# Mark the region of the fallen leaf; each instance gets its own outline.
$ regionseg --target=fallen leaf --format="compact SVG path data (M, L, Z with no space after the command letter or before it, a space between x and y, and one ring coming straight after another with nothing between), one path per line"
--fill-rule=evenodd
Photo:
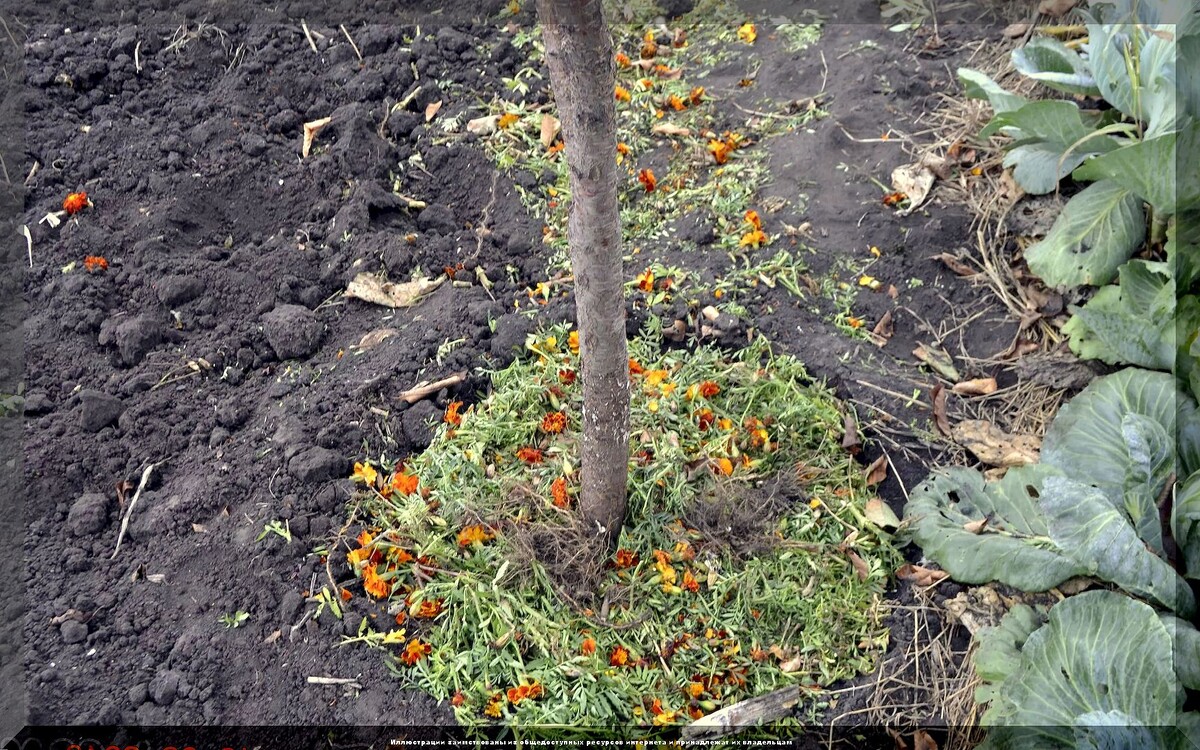
M909 581L917 586L930 586L948 577L948 573L942 570L931 569L909 563L905 563L896 572L896 577L901 580Z
M555 138L559 131L561 126L559 120L551 115L547 114L543 114L540 129L540 141L544 148L549 148L553 143Z
M848 410L844 416L843 423L844 434L841 445L842 448L852 454L857 454L861 449L862 443L860 438L856 419L854 413Z
M781 671L787 673L800 671L803 667L805 663L804 657L802 655L798 655L789 660L780 663L779 667Z
M860 580L865 582L869 576L869 565L856 553L848 548L844 550Z
M475 118L469 121L466 126L467 131L480 136L492 134L498 130L499 115L492 115Z
M55 625L59 625L69 620L74 620L80 622L86 622L88 618L83 612L72 608L67 610L61 614L50 619L50 624Z
M963 524L963 529L972 534L980 534L986 527L989 521L989 520L986 516L985 518Z
M399 329L391 328L380 328L369 332L362 337L356 346L359 350L366 351L376 346L385 340L400 333Z
M1040 0L1037 11L1040 13L1052 17L1060 17L1072 9L1077 4L1078 0Z
M907 215L924 203L935 181L935 173L926 166L918 163L899 166L893 171L891 177L893 190L905 194L909 202L907 207L897 212L900 215Z
M886 454L882 454L866 468L864 472L868 486L873 486L880 483L886 478L888 463Z
M207 533L208 531L207 527L201 524L197 523L193 523L192 526L194 533Z
M932 393L932 404L935 423L939 431L944 436L950 436L952 432L947 413L947 401L946 392L941 384L936 384Z
M672 136L680 136L685 137L690 136L691 132L688 128L681 127L670 123L659 123L651 127L652 132L656 134Z
M417 303L426 295L441 285L446 277L441 275L434 279L423 278L408 282L398 283L389 282L375 274L364 272L357 275L349 284L345 292L345 296L392 308L407 307Z
M1011 435L990 422L983 420L965 420L954 425L951 435L952 439L975 455L981 462L992 466L1005 468L1035 463L1039 461L1040 441L1036 436L1019 434Z
M1092 579L1087 577L1078 577L1067 580L1054 588L1067 596L1072 596L1088 589L1096 582Z
M332 117L326 117L311 121L303 124L302 157L307 158L316 135L323 129L331 123Z
M282 629L276 629L268 636L261 642L265 645L268 645L278 640L282 635Z
M1023 22L1018 22L1008 25L1003 29L1002 34L1007 38L1015 38L1024 36L1030 30L1030 24Z
M894 333L893 312L889 309L879 320L873 328L871 332L875 343L882 348L890 339Z
M940 260L953 272L957 275L963 277L969 277L977 275L980 271L970 266L957 256L947 252L944 252L934 258Z
M913 744L913 750L938 750L938 745L934 739L924 730L917 730L912 734Z
M866 503L864 513L867 519L877 526L884 529L891 529L898 528L901 524L899 519L891 508L879 498L873 498Z
M427 122L431 121L443 105L442 99L427 105L424 114L426 123Z
M886 728L886 732L893 740L895 745L894 750L908 750L907 744L902 735L899 731L891 728Z
M952 387L953 392L960 395L985 395L993 393L997 390L998 386L994 377L975 379L959 382Z
M946 379L956 383L960 378L959 374L954 366L952 356L944 350L922 343L917 346L913 353L915 357L925 363Z
M889 285L887 290L887 294L892 300L896 300L898 297L898 292L897 288L893 285Z

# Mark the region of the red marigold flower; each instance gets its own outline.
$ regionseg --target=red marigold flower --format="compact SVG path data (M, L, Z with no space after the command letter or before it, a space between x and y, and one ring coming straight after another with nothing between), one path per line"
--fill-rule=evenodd
M534 465L542 463L544 457L542 450L535 448L526 446L517 451L517 458L522 461L530 465Z
M705 381L700 384L699 391L700 397L709 398L716 395L720 392L720 388L718 384L712 381Z
M413 666L432 651L432 646L419 640L414 637L406 646L400 658L407 666Z
M80 191L81 192L70 193L63 201L63 209L67 214L72 215L76 214L88 205L88 197L86 192Z
M459 409L463 406L463 401L451 401L448 405L443 418L444 422L453 426L457 426L461 425L462 417L459 413Z
M689 592L694 593L699 592L699 583L692 573L690 569L685 571L682 582L682 588Z
M714 413L707 407L696 412L697 420L700 431L707 431L715 421Z
M638 172L637 177L638 181L642 184L646 192L650 192L654 190L657 184L657 180L652 170L648 168L643 168Z
M611 666L621 667L625 666L629 663L630 653L624 646L618 645L611 651L609 662Z
M465 703L466 697L461 691L457 691L453 696L450 702L452 706L457 707L461 707Z
M629 370L631 375L639 375L644 373L644 367L636 360L631 358L629 361Z
M630 568L636 566L639 561L639 557L635 551L622 548L617 550L614 560L617 568Z
M566 369L562 369L558 371L558 378L560 382L566 385L573 384L577 379L577 374L574 370Z
M418 609L414 616L419 619L433 619L441 613L443 600L440 599L422 601L418 607Z
M565 414L560 411L546 413L541 422L541 427L542 431L552 434L557 434L563 432L567 424L567 419Z

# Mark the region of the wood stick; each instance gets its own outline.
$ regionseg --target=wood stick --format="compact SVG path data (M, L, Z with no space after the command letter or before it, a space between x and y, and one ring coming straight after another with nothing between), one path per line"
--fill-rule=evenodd
M415 403L444 388L462 383L466 379L467 373L463 371L431 383L419 384L400 394L399 398L410 404Z
M134 496L129 504L123 517L114 551L109 560L115 559L120 549L123 538L126 534L130 518L134 508L143 490L147 484L152 471L163 462L149 464L143 472Z
M788 716L801 697L800 686L791 685L755 698L739 702L701 718L684 727L682 733L683 739L693 739L730 734L760 725L764 725Z
M301 19L301 27L311 48L314 53L319 54L319 52L311 32L304 19Z
M362 54L343 23L338 26L347 39L352 47L359 61L362 62L363 60Z

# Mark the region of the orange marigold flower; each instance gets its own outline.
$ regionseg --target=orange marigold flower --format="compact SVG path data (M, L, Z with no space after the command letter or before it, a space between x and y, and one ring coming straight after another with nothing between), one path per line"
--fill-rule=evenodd
M703 381L699 386L698 392L701 397L708 398L717 395L720 391L720 387L715 381Z
M639 375L644 373L644 367L636 360L631 358L629 361L629 370L631 375Z
M846 321L848 325L852 328L861 328L864 324L864 319L853 316L849 316Z
M761 219L758 213L755 210L751 209L745 212L744 217L745 222L751 225L752 228L756 230L761 230L762 226Z
M568 335L568 345L573 353L578 353L579 349L579 334L578 330L572 330Z
M577 374L574 370L566 369L562 369L558 371L558 378L560 382L566 385L574 384L577 378Z
M565 146L564 142L562 140L558 140L547 148L547 154L552 155L557 153L563 150Z
M668 371L664 369L656 369L645 372L645 384L652 387L662 384L666 380L669 375Z
M459 412L464 402L456 400L449 403L443 417L444 422L453 426L460 426L463 418Z
M390 561L397 565L403 565L414 561L416 559L406 550L399 547L393 547L388 550L387 556Z
M610 654L609 662L611 666L622 667L628 665L630 658L630 652L623 645L617 645Z
M760 247L769 243L769 239L765 233L761 230L754 230L743 235L739 242L739 247L744 247L748 246L756 248Z
M467 547L475 543L483 543L489 541L494 538L494 534L478 523L463 529L457 534L457 542L460 547Z
M562 411L556 411L545 414L541 422L541 430L550 434L555 434L562 433L565 429L567 425L567 417Z
M500 129L506 129L513 124L520 120L520 116L513 113L505 113L498 118L497 125Z
M413 494L418 490L419 484L419 480L417 476L402 471L394 474L391 480L390 485L393 492L402 495L408 495Z
M450 702L453 707L461 707L465 703L466 697L461 691L456 691L452 698Z
M356 540L361 547L367 547L373 542L373 536L368 530L364 529L360 533Z
M414 638L409 641L400 657L402 662L409 666L413 666L432 651L431 645Z
M614 98L619 101L629 102L631 98L630 92L625 88L617 84L614 89Z
M86 270L90 272L101 271L108 269L108 263L106 259L100 256L92 256L90 255L85 257L83 262Z
M630 58L622 52L618 52L615 56L615 61L618 67L623 68L628 68L631 64Z
M636 566L639 561L639 557L636 552L628 549L620 548L615 554L614 560L617 567L622 569Z
M586 656L591 656L596 652L597 645L594 639L590 637L584 639L581 646L581 653Z
M403 611L397 613L395 617L395 621L397 625L404 625L407 619L407 614Z
M544 458L542 450L535 448L526 446L518 450L516 455L518 459L530 465L541 464Z
M63 210L70 215L76 214L89 204L87 192L79 192L71 193L63 200Z
M724 475L729 476L733 473L734 467L730 459L726 457L718 459L714 468Z
M638 172L637 177L638 181L642 184L646 192L650 192L654 190L657 184L657 180L652 170L648 168L643 168Z
M567 481L565 477L559 476L551 485L551 492L553 499L553 503L556 507L566 509L569 505L569 496L567 486Z
M350 601L353 595L351 591L345 587L340 590L340 598L344 601Z
M714 139L709 141L707 146L708 150L712 153L714 160L717 164L726 164L729 155L733 149L724 141Z
M667 103L674 111L681 111L685 109L687 105L682 98L677 95L673 94L668 97Z
M381 599L387 597L391 592L391 584L383 579L376 571L376 565L372 564L367 564L363 570L363 582L365 592L370 596L377 599Z
M628 156L631 151L630 147L626 144L622 142L618 142L616 145L616 149L618 153L624 156Z
M347 553L347 561L352 567L356 567L361 563L366 562L371 557L371 550L363 548L351 550Z
M685 571L682 581L682 588L689 592L694 593L699 592L699 582L694 576L690 569Z
M655 276L652 270L648 268L636 277L637 287L644 292L652 292L655 284Z
M691 104L695 105L701 102L705 94L705 90L703 86L698 86L691 89L689 93L689 100Z
M644 39L639 52L641 59L653 59L657 54L658 46L653 37L653 33L648 31Z
M701 682L692 681L686 686L686 692L691 698L696 699L700 697L705 691L705 685Z
M443 599L423 600L418 606L417 612L413 616L419 619L432 619L436 617L441 613L443 606Z

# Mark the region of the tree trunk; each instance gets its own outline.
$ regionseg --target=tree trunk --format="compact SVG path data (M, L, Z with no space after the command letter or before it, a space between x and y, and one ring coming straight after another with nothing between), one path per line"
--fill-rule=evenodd
M580 509L589 526L612 548L624 523L628 466L629 382L621 254L621 225L618 205L614 92L615 78L612 41L602 15L600 0L538 0L537 7L543 30L547 63L564 139L571 197L569 213L568 238L575 285L584 403L583 410Z

